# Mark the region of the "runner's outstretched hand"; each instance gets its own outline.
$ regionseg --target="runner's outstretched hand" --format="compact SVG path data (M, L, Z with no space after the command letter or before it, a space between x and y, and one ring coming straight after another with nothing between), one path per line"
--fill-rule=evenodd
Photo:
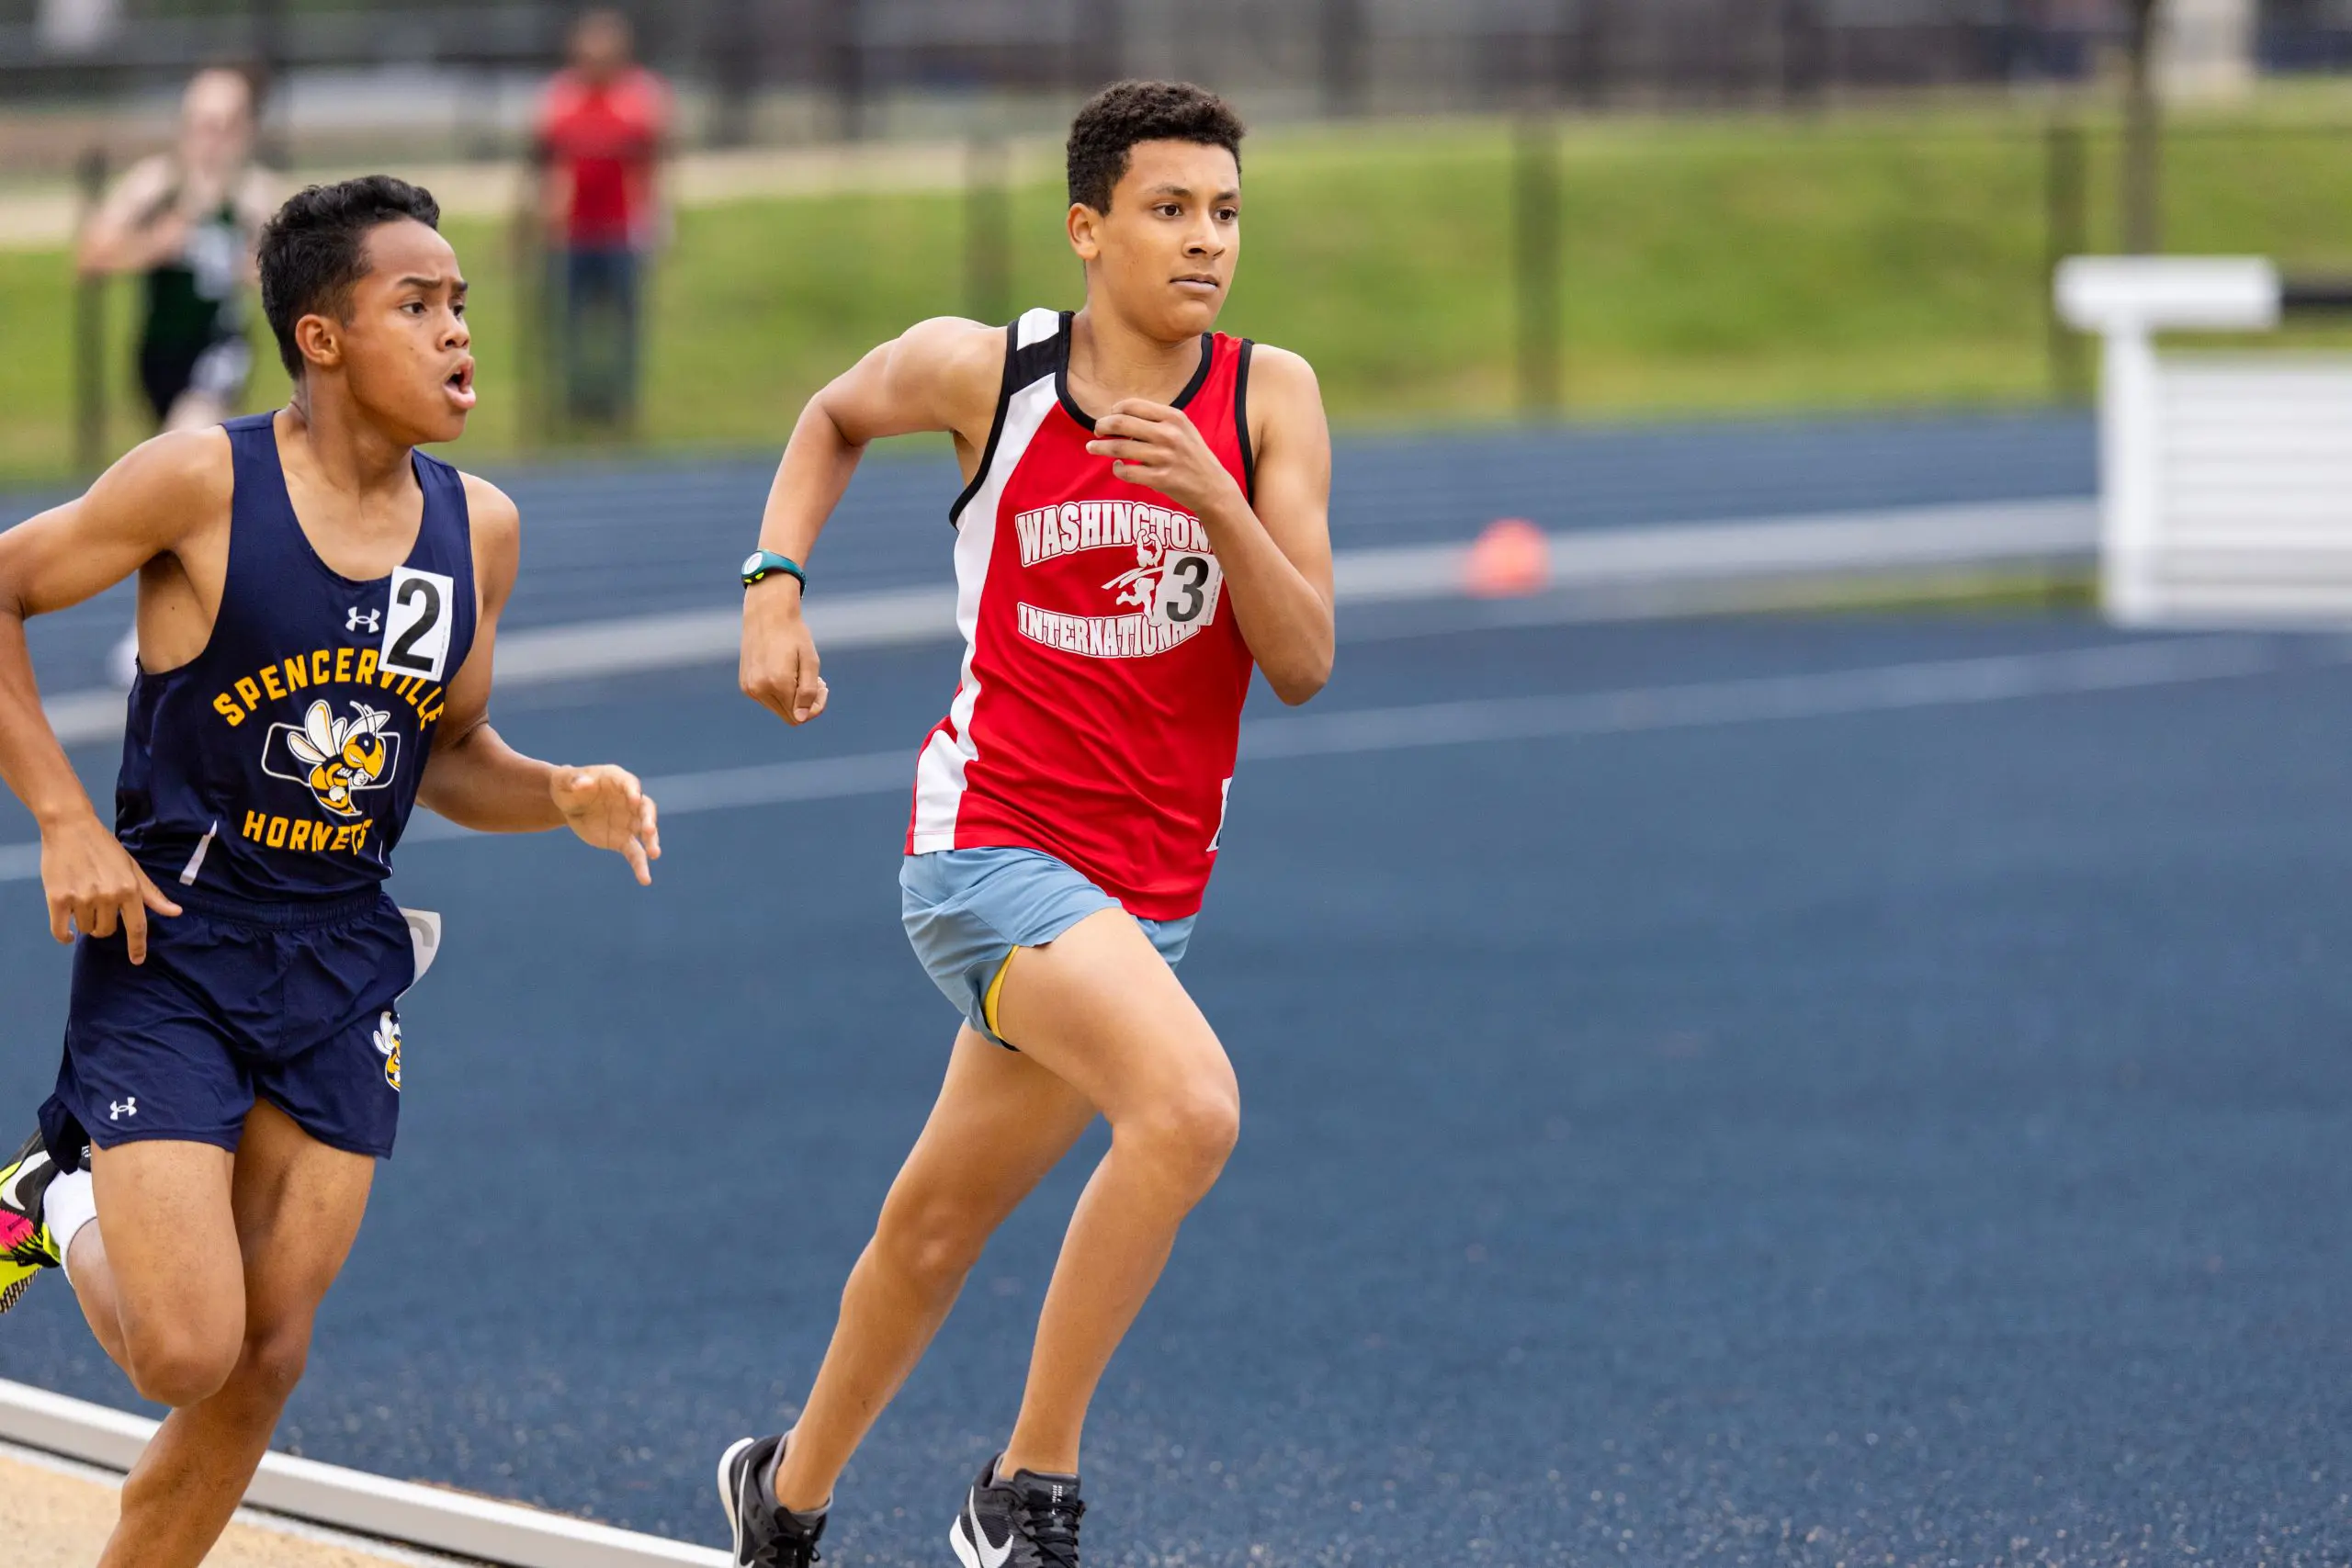
M41 873L53 938L62 943L71 943L75 931L98 938L112 937L119 926L124 933L128 955L133 964L143 964L146 953L147 913L177 917L182 909L162 893L116 838L95 816L85 814L43 830L41 840Z
M641 886L650 886L650 863L661 858L656 806L634 774L615 765L604 764L584 767L559 767L551 776L549 794L568 826L586 843L623 854Z

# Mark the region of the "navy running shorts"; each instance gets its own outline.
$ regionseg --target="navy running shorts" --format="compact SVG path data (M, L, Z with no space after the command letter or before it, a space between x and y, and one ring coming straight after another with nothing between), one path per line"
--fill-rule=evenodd
M62 1168L74 1168L85 1142L103 1149L142 1139L199 1142L234 1151L256 1099L269 1100L322 1145L382 1159L392 1152L400 1102L401 1060L397 999L413 982L417 959L406 919L380 889L321 905L249 905L171 888L182 916L149 916L146 962L131 964L123 936L79 938L74 954L69 1018L56 1091L40 1113L44 1141Z

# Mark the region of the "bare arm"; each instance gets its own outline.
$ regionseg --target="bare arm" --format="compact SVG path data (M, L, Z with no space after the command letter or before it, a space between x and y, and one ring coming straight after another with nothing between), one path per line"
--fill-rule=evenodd
M123 850L81 785L42 709L24 628L28 617L71 607L131 576L153 558L175 551L193 530L227 516L232 482L228 441L217 429L164 435L137 447L109 468L84 496L0 533L0 776L34 816L41 832L43 881L53 937L66 942L74 929L105 938L122 926L133 962L144 962L146 910L171 916L179 913Z
M804 564L870 442L887 436L941 431L955 434L960 453L974 463L986 440L1004 368L1004 332L956 318L938 318L917 324L899 338L878 346L810 400L797 423L765 504L760 546ZM826 698L817 654L801 615L801 589L795 580L781 572L745 591L741 690L794 726L820 714Z
M187 195L158 210L172 195L170 164L163 158L151 158L132 166L107 196L85 227L77 243L76 266L85 276L144 271L179 254L186 244L189 227Z
M1239 627L1270 687L1286 705L1301 705L1318 693L1330 677L1335 649L1334 587L1328 518L1330 469L1329 429L1313 370L1302 357L1261 344L1253 349L1249 403L1263 414L1256 449L1254 503L1181 411L1138 400L1124 400L1099 421L1089 451L1113 457L1117 479L1149 486L1196 513L1211 537Z
M554 85L550 84L535 114L526 175L528 201L537 241L551 251L562 248L570 211L571 185L567 167L559 156L551 136Z
M569 167L544 150L535 164L535 196L541 243L553 252L563 249L568 238L572 187Z
M519 560L519 514L512 501L493 486L469 474L466 481L481 604L473 646L448 690L429 766L420 781L419 801L460 825L487 832L534 832L570 825L586 842L624 854L640 884L650 884L650 863L660 858L655 807L633 774L614 765L562 766L526 757L506 743L488 720L498 621L512 591Z

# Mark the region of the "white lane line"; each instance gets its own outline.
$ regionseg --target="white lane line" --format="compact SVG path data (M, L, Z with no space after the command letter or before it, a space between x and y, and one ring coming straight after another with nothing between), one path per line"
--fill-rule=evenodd
M1253 720L1241 727L1241 755L1258 761L1510 741L1616 735L1716 725L1781 721L2154 687L2352 662L2352 637L2298 642L2261 636L2155 639L2091 648L1559 695L1448 701ZM696 772L646 780L665 818L706 811L910 791L915 750L909 749ZM0 845L0 884L39 876L39 844ZM420 808L401 841L424 842L472 837L471 831Z
M737 608L681 612L517 632L500 637L495 677L500 687L705 665L735 663L740 652L741 615ZM944 586L873 592L810 601L805 615L811 633L823 651L912 645L955 638L955 589Z
M1550 536L1552 572L1547 602L1581 605L1551 619L1621 619L1629 604L1646 616L1736 607L1722 592L1725 584L1752 584L1778 607L1792 607L1765 590L1795 579L2086 558L2097 540L2096 504L2085 500L1912 508L1870 513L1563 532ZM739 651L740 611L732 607L632 616L505 633L496 649L500 689L735 662ZM951 641L956 637L955 589L949 585L814 597L807 609L812 636L826 652ZM1336 596L1342 606L1460 598L1468 546L1445 544L1342 551L1335 560ZM112 741L122 730L124 699L115 692L69 693L44 705L62 744L73 747Z
M69 694L44 701L43 709L62 747L72 748L114 740L121 735L127 706L127 694L113 690L93 690Z
M2177 683L2263 673L2290 663L2279 644L2256 637L2137 642L2099 648L1564 695L1474 700L1307 715L1245 726L1243 754L1255 760L1538 739L1554 739L1962 705ZM2352 659L2352 645L2339 645L2321 663Z
M911 791L916 751L912 747L894 750L706 771L647 779L644 787L655 799L664 820L684 814L800 801ZM420 807L401 842L432 841L477 836L471 830ZM9 879L8 850L0 850L0 882Z

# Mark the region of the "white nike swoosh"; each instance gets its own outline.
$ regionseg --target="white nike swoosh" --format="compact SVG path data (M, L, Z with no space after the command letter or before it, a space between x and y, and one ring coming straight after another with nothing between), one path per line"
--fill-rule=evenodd
M0 1186L0 1202L20 1213L26 1212L18 1195L21 1182L40 1165L49 1163L50 1157L45 1148L38 1148L22 1162L4 1188Z
M967 1495L967 1520L982 1568L1003 1568L1012 1553L1012 1541L1010 1535L1001 1547L992 1545L985 1529L980 1525L971 1500Z

